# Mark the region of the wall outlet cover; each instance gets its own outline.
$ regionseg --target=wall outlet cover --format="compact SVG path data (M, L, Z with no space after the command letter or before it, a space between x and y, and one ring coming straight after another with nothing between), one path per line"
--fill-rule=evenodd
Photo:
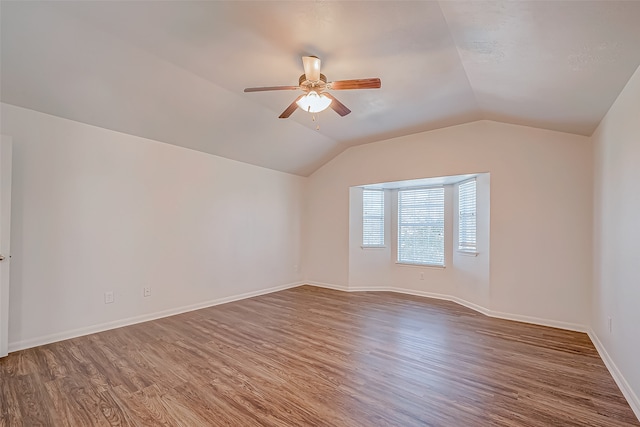
M104 293L104 300L105 304L109 304L114 302L114 293L111 291L109 291Z

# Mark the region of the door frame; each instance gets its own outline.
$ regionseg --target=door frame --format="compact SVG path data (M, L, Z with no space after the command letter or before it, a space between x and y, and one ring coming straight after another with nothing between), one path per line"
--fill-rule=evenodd
M8 353L9 316L10 262L10 228L11 204L12 150L12 138L5 135L0 135L0 243L0 254L4 255L4 260L0 261L0 357L5 357Z

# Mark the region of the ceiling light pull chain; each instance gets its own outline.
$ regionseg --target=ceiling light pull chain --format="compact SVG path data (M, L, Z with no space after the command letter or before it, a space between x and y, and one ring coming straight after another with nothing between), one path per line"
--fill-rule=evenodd
M315 113L312 113L312 121L315 122L318 120L319 122L319 115L317 119ZM311 106L308 106L307 109L308 112L311 113ZM319 124L317 124L316 129L318 132L320 129L320 128Z

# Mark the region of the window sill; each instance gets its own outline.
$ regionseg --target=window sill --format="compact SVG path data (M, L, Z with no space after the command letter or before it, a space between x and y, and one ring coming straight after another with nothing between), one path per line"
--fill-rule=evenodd
M457 253L464 256L477 257L479 253L475 251L461 250L457 250Z
M387 247L383 245L384 246L361 246L361 249L365 250L368 249L384 249Z
M426 264L412 263L400 262L396 261L395 264L399 266L406 267L420 268L441 269L446 269L445 265L438 265Z

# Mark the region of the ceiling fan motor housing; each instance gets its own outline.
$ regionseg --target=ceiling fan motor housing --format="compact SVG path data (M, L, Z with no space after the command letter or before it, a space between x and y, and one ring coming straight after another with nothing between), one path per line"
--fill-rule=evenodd
M320 80L316 81L311 81L306 79L306 75L302 74L299 78L299 85L304 89L319 89L319 88L323 89L326 85L327 79L324 74L320 74Z

